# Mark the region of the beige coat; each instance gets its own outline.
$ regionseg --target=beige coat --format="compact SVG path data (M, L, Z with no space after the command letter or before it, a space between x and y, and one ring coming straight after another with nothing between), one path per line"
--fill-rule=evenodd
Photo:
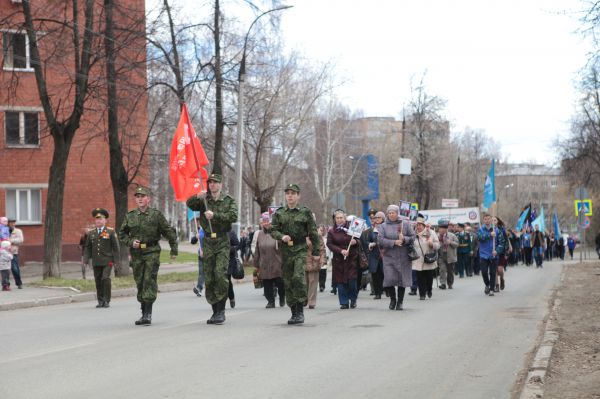
M420 233L415 232L418 238L418 243L415 239L414 247L416 251L420 256L419 259L412 261L412 269L417 271L430 270L436 269L438 267L437 262L430 264L424 263L424 259L423 252L427 253L431 252L436 251L440 248L440 244L438 236L434 231L425 229ZM429 237L431 237L433 242L430 246Z
M320 256L318 261L312 257L312 243L307 236L306 240L308 248L307 253L308 253L306 267L305 272L319 272L322 266L322 265L326 263L325 250L324 240L320 240Z
M260 277L263 279L270 279L282 277L282 263L281 254L278 246L278 242L272 238L270 234L265 233L265 231L261 229L255 233L256 241L256 246L253 258L255 267L259 268Z

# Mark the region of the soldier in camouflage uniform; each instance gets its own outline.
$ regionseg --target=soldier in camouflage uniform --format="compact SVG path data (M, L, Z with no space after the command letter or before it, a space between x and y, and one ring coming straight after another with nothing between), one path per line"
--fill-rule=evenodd
M230 244L228 234L232 227L232 223L237 222L237 206L234 199L228 195L221 192L222 184L222 175L212 173L208 179L208 194L205 190L187 199L187 206L194 211L200 211L200 223L206 234L204 241L204 255L203 259L205 274L206 299L212 307L213 313L206 324L222 324L225 320L225 307L228 296L229 279L227 275L230 253Z
M119 232L119 239L130 250L131 258L130 266L133 270L134 277L137 287L137 299L141 303L142 317L134 323L138 325L150 325L152 317L152 306L157 296L157 276L160 264L159 258L161 249L159 242L161 235L169 240L171 259L175 259L178 253L177 239L175 229L170 226L162 213L156 209L149 207L150 199L150 189L139 186L135 192L135 200L138 208L127 213Z
M307 248L306 237L309 237L313 245L312 255L316 262L320 261L320 238L312 212L309 208L298 205L300 197L300 187L296 184L289 184L285 189L286 206L278 209L273 216L271 235L275 240L284 242L281 248L283 277L287 303L291 309L292 315L287 324L304 324L303 306L307 298L307 289L304 275L307 255Z
M115 230L106 226L107 221L109 214L107 210L101 208L97 208L92 211L92 215L95 220L95 228L88 233L84 247L84 255L83 264L86 265L91 259L94 274L98 304L95 308L108 308L111 297L111 280L110 278L113 266L115 266L119 259L119 242Z

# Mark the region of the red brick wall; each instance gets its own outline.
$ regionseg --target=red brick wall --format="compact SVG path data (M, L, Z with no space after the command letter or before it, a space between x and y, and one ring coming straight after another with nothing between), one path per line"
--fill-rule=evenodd
M109 226L114 226L114 202L109 170L108 140L106 136L106 107L101 97L87 104L83 119L72 145L67 168L63 215L63 260L79 260L79 252L77 246L82 229L93 222L90 212L95 207L105 207L110 213ZM40 115L41 139L39 148L30 149L20 148L7 148L5 144L4 112L0 112L0 161L2 165L0 176L0 215L6 214L6 185L17 184L47 185L53 150L53 141L47 130L42 111ZM139 151L147 135L147 100L145 92L138 90L146 87L145 60L145 41L141 37L128 53L121 56L120 61L141 61L137 70L130 71L123 79L125 90L120 91L120 122L129 121L128 125L121 128L132 135L130 144L135 151ZM33 72L13 72L0 69L0 106L18 106L41 107L35 79ZM50 91L53 95L54 105L60 99L66 112L71 112L68 104L74 90L65 82L69 80L61 69L70 62L72 55L67 52L56 58L61 63L52 65L50 59L47 77ZM48 189L42 189L42 224L33 226L18 226L24 231L25 241L21 251L23 261L43 259L44 212ZM9 0L0 0L0 20L12 14L15 22L22 20L22 16L17 13L21 6L15 5ZM123 6L139 10L134 18L144 18L144 0L130 0ZM34 1L35 9L50 10L57 4L65 4L64 0ZM104 63L98 62L90 74L92 82L100 82L104 77ZM134 183L147 184L146 162L144 160L142 170ZM98 3L96 12L100 15L100 7ZM130 207L135 205L131 196Z

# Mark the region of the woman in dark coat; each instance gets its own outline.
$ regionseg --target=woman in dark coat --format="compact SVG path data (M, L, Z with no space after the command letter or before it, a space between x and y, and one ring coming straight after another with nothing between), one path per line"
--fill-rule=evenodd
M334 212L333 217L334 225L329 230L327 236L327 247L332 251L333 280L337 285L338 296L341 309L356 308L357 296L358 295L357 286L358 243L359 242L346 233L349 224L346 220L346 215L344 211L339 209Z
M377 227L378 232L378 236L377 240L383 255L383 260L384 280L383 285L389 294L390 298L389 310L403 310L403 300L406 287L411 287L412 283L412 263L408 256L407 245L412 244L415 238L415 233L409 222L400 220L399 215L399 207L396 205L389 205L387 209L387 216L385 222ZM396 286L398 293L397 298L396 296Z

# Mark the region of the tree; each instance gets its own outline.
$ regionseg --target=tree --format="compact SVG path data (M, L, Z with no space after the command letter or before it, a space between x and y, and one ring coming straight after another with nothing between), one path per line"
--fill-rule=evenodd
M445 109L446 101L436 96L430 95L426 90L423 77L416 87L411 87L411 97L407 109L407 117L406 132L409 143L408 148L412 148L412 155L415 161L413 165L414 174L410 177L413 189L416 194L414 198L419 205L421 209L428 209L435 193L434 191L437 183L442 182L444 173L447 169L442 160L434 158L438 154L443 154L443 147L449 143L449 123L442 117L441 112Z
M23 0L22 6L24 18L24 25L30 44L30 54L39 96L48 128L53 140L54 148L50 169L44 228L44 278L53 277L60 277L61 243L63 220L63 208L66 168L73 139L80 126L88 93L90 75L93 62L95 32L94 27L94 0L83 0L84 14L80 15L79 0L66 1L62 9L46 10L43 20L34 17L29 0ZM66 60L63 64L65 71L65 83L73 88L67 92L70 97L56 96L46 79L47 63L55 62L55 51L59 50L59 46L63 46L61 53L72 57L70 66ZM55 49L46 48L47 59L43 59L40 50L40 41L43 36L44 43L55 44ZM38 31L45 31L47 35L39 36ZM71 19L63 19L70 13Z
M291 164L306 167L306 161L298 157L298 148L308 143L312 133L313 114L316 103L327 91L323 83L327 78L329 71L327 65L317 70L301 64L296 54L285 56L277 53L270 61L254 69L253 73L248 75L247 92L246 130L247 136L244 153L247 165L244 169L244 180L253 192L255 200L263 213L272 203L275 189L280 186L285 172Z
M116 7L121 24L117 24L113 16L115 8L115 0L104 0L104 42L106 78L106 94L110 174L112 184L116 215L115 219L117 228L121 225L128 210L128 189L140 172L148 142L148 133L140 144L131 144L132 140L138 141L143 138L136 135L132 138L126 133L128 117L139 110L138 104L146 108L146 101L136 101L136 97L146 99L146 87L134 84L135 78L134 74L141 69L145 72L145 64L139 60L145 61L144 45L144 17L133 9ZM121 251L121 258L115 271L115 275L119 276L128 275L130 271L128 264L128 252L124 247ZM121 100L127 104L126 108L129 112L124 123L120 123L119 117ZM146 82L144 72L142 82ZM123 65L132 65L129 69ZM115 30L121 33L116 35Z
M328 220L329 201L338 193L342 193L352 181L359 163L355 162L351 172L344 175L344 170L348 169L347 165L350 161L346 140L352 128L354 118L350 115L350 111L336 99L332 97L326 103L323 110L314 121L314 134L311 140L311 156L308 169L307 169L309 180L313 185L318 197L323 220Z

